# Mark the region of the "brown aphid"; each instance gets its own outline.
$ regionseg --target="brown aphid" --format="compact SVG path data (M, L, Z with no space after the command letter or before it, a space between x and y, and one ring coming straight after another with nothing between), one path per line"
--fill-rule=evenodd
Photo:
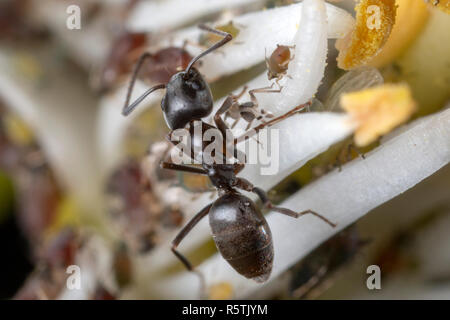
M268 79L270 80L275 79L279 80L287 73L288 67L289 62L293 60L295 56L291 56L291 49L295 48L295 46L276 45L277 47L273 52L270 57L265 59L268 71Z
M101 70L100 82L99 86L101 91L107 90L117 83L118 79L131 71L133 62L134 62L131 56L135 53L142 50L145 45L147 45L148 39L146 33L137 33L125 32L118 37L113 43L109 54L107 58L102 71Z
M185 69L188 65L192 58L188 52L182 48L174 47L168 47L148 56L149 61L147 63L144 68L143 66L140 74L143 80L148 80L153 83L168 83L173 75Z

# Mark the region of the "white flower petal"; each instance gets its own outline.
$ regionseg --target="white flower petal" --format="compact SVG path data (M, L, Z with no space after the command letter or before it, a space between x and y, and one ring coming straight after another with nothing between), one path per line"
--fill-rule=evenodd
M130 30L134 31L155 32L163 30L172 29L207 15L217 13L225 9L230 9L236 7L242 7L246 5L257 4L263 4L264 0L216 0L212 1L208 0L166 0L164 1L142 1L138 3L129 16L127 26Z
M330 4L317 6L319 2L312 7L310 3L306 2L247 14L233 18L233 23L240 31L238 35L233 41L217 51L203 58L200 70L210 79L215 79L248 68L264 61L265 55L269 56L278 44L289 45L296 44L301 46L296 48L296 54L305 54L305 50L312 51L310 56L314 54L324 56L326 52L323 48L319 49L314 43L321 43L321 39L327 37L331 39L340 38L352 29L355 19L347 12ZM195 26L177 33L162 43L163 46L174 45L182 46L186 40L197 41L201 35L206 33ZM322 15L326 15L328 26L321 32L317 32L317 24L324 21ZM309 66L307 60L302 60L299 66L291 69L293 74L303 69L302 65ZM200 53L202 49L195 46L189 46L189 50L194 55ZM308 28L308 32L297 33L301 28ZM310 8L307 12L303 12L304 5ZM297 34L302 34L302 39L295 38ZM311 72L313 72L313 68L309 67ZM305 17L307 21L302 22Z

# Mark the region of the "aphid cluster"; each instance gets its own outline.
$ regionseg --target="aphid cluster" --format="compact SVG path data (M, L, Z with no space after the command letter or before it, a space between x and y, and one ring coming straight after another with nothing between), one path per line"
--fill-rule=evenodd
M191 263L177 249L178 245L203 217L208 215L214 241L220 253L237 272L258 282L265 282L271 274L274 253L270 228L260 210L252 200L242 194L241 190L256 194L266 208L296 218L306 214L314 215L333 227L336 226L324 217L310 210L296 212L289 209L274 206L264 191L245 179L237 177L246 164L239 161L231 162L228 155L228 150L234 150L231 157L235 159L241 159L235 146L250 136L248 132L241 137L230 139L225 139L229 127L221 116L229 115L236 120L243 118L250 123L255 119L261 120L261 117L253 112L257 103L253 96L255 92L270 92L271 88L250 90L252 101L247 104L239 104L236 96L230 95L213 116L214 125L207 123L202 120L210 115L213 109L213 99L209 85L194 65L198 60L232 40L233 36L227 32L200 25L201 29L220 37L219 41L191 60L185 69L174 74L168 83L161 83L149 89L130 105L129 101L137 72L141 66L138 62L131 82L122 115L128 115L149 95L156 90L167 89L160 105L166 122L171 130L186 128L190 134L192 143L202 146L197 154L192 150L187 156L194 160L200 160L201 166L178 164L162 161L161 168L207 176L218 191L219 198L202 209L187 223L172 242L172 251L189 270L193 270ZM203 161L202 155L205 150L205 142L195 135L197 125L204 129L215 129L221 132L223 142L220 157L224 157L222 163L210 163ZM252 133L274 124L297 112L307 105L301 105L283 115L262 123L254 127ZM281 68L273 71L282 72ZM175 145L179 142L170 141Z

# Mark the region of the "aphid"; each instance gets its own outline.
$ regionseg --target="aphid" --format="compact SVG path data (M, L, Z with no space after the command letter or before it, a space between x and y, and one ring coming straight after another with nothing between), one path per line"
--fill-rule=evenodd
M139 72L136 76L141 79L150 83L168 83L173 74L185 69L192 58L184 48L170 47L162 49L153 54L148 52L142 53L142 51L148 43L148 36L144 33L123 33L116 41L113 45L111 51L101 75L100 86L100 90L106 90L115 84L123 77L131 71L132 65L136 60L139 54L140 56L137 62L137 68Z
M291 52L290 50L295 48L295 46L276 45L278 46L273 52L269 58L265 58L268 71L268 80L276 79L277 83L287 72L289 62L293 60L294 56L291 57Z

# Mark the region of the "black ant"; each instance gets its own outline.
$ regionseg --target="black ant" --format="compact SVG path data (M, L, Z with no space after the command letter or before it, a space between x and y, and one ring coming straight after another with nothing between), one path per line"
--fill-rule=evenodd
M209 177L213 186L219 191L219 198L205 207L191 219L185 227L181 230L172 243L172 251L181 260L188 270L193 271L191 263L177 251L177 247L184 238L202 218L209 214L209 219L214 241L220 253L237 272L258 282L263 282L267 280L271 272L274 254L273 249L271 231L264 217L253 201L239 192L241 190L254 193L259 197L266 208L296 218L306 214L313 214L334 228L336 225L312 210L307 210L300 212L295 212L289 209L274 206L264 191L247 180L236 176L246 167L243 163L225 164L209 164L203 163L201 168L193 166L162 162L162 168L179 171L205 175Z
M238 158L235 146L240 142L249 138L250 134L246 133L239 138L223 139L223 148L221 152L225 160L223 164L202 162L201 167L165 162L160 163L162 168L208 176L212 184L219 191L219 198L196 214L180 232L173 241L171 250L189 270L193 271L192 265L182 254L177 251L177 247L184 238L201 219L209 214L213 237L217 247L222 255L236 271L245 276L259 282L263 282L267 280L271 272L274 254L270 229L263 215L251 199L241 194L238 189L255 193L261 200L265 207L277 212L297 218L306 214L312 214L318 217L333 227L336 225L324 217L310 210L303 211L298 213L289 209L277 207L273 205L264 191L254 186L248 181L237 176L246 165L242 163L227 164L226 156L229 147L234 147L233 157ZM174 75L167 85L163 84L152 87L143 94L132 104L127 105L132 88L130 84L127 101L123 110L123 115L128 115L143 99L156 90L167 88L166 93L161 103L165 119L170 129L175 130L188 126L192 141L199 138L195 136L195 126L199 123L203 132L209 129L218 129L223 138L229 133L228 127L221 117L233 105L228 98L215 114L214 119L215 127L200 120L212 113L213 101L209 86L198 71L193 67L194 63L207 54L219 48L231 40L232 35L200 24L201 29L223 36L221 40L193 59L185 70ZM263 128L274 124L304 108L307 104L296 107L282 116L275 118L252 129L252 134ZM202 139L201 154L186 154L194 160L203 155L206 145Z

